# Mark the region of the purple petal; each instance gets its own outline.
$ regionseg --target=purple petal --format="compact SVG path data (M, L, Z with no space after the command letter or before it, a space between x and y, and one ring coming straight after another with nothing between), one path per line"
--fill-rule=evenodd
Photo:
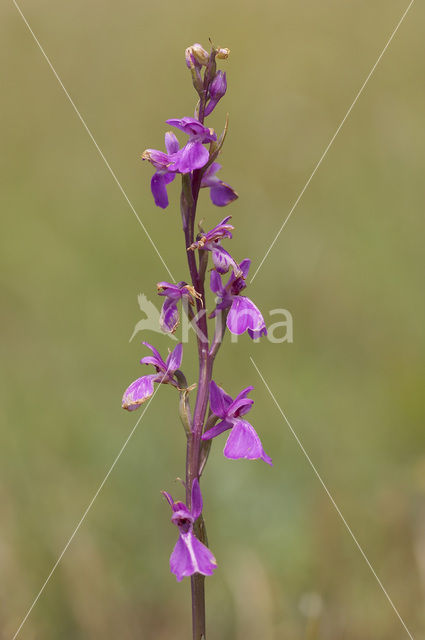
M200 141L189 141L176 155L176 165L179 172L184 174L203 167L209 161L209 152Z
M153 149L146 149L142 155L142 160L148 160L155 168L165 170L172 164L173 160L169 155L161 151Z
M231 416L236 418L237 417L244 415L249 412L255 400L248 398L241 398L239 399L235 399L232 404L228 411Z
M217 416L224 419L227 415L227 409L231 406L232 402L232 398L220 387L212 380L210 383L210 407L213 413Z
M177 305L175 301L171 298L167 298L164 303L161 311L160 320L160 326L162 330L166 333L174 333L179 323L179 315Z
M191 500L191 513L195 521L199 517L202 512L203 504L202 496L198 479L195 478L192 485Z
M179 536L178 540L170 557L170 570L176 577L179 582L185 577L191 576L196 571L188 548L181 536Z
M215 174L220 170L222 165L214 161L205 171L202 177L201 183L201 187L210 187L220 182L219 178L215 177Z
M223 297L223 287L221 278L217 271L213 270L212 272L211 270L210 283L210 287L213 293L214 293L220 297Z
M166 371L166 366L160 354L157 349L145 341L141 343L152 351L153 356L147 356L141 359L141 364L152 364L158 367L161 371Z
M272 465L272 460L264 451L259 437L252 425L245 421L240 420L235 423L224 448L224 455L229 459L239 459L243 458L249 460L262 459L267 463Z
M227 184L220 181L218 185L211 186L210 191L210 196L211 200L214 205L222 207L228 205L233 201L238 198L238 194Z
M142 344L152 351L153 354L158 360L163 362L162 358L159 352L156 348L146 341L143 341Z
M156 206L160 207L164 209L168 207L169 202L168 197L166 186L166 182L164 174L157 171L151 178L151 190Z
M165 491L161 491L162 495L166 498L170 506L173 507L174 503L174 501L172 497L169 493Z
M243 276L245 279L247 278L250 267L251 261L250 259L245 259L240 262L239 267L242 272Z
M252 399L248 399L247 396L254 388L253 386L248 386L241 391L236 397L228 409L228 415L235 417L245 414L249 411L254 401ZM247 407L245 411L245 406ZM240 412L243 411L243 413Z
M135 410L153 395L154 389L153 383L156 376L155 374L144 376L134 381L125 391L122 400L122 408L131 411Z
M244 296L234 297L231 308L227 317L227 326L230 332L236 335L240 335L247 330L250 329L254 332L259 332L265 325L263 317L261 313L254 303L248 298Z
M166 364L166 371L173 373L180 368L182 360L183 350L182 343L179 343L170 354L167 359Z
M239 268L237 264L230 254L222 247L218 244L214 244L212 251L212 257L215 268L219 274L224 274L228 272L231 267L234 272L239 272Z
M162 368L162 366L154 356L145 356L140 360L140 364L148 365L152 365L155 367L159 368L160 370L165 372L167 370Z
M209 440L232 428L233 424L232 422L226 420L222 420L222 421L218 423L214 426L205 432L202 436L202 440Z
M184 503L180 501L178 501L173 504L173 511L175 512L180 511L182 512L181 516L186 517L192 517L189 510L188 509Z
M179 149L180 148L178 139L177 138L173 132L170 131L165 133L165 144L167 151L168 154L176 154Z
M166 120L167 124L175 127L181 130L189 135L200 135L204 134L209 131L207 128L202 125L199 121L194 118L186 117L179 119L170 119Z
M191 536L192 547L196 560L198 568L198 572L204 575L209 576L213 575L213 571L217 568L217 563L215 558L213 554L208 547L207 547L196 537L192 534L188 534Z
M180 285L183 283L174 284L162 281L157 284L157 291L158 295L162 296L166 296L173 299L177 300L181 298L183 294L183 291Z
M267 330L265 324L264 324L260 330L256 331L254 331L249 328L248 329L248 333L250 337L254 340L267 335Z
M178 502L172 506L173 512L171 519L172 523L178 527L180 534L184 534L192 530L194 521L194 519L191 513L184 503Z
M176 544L170 558L170 570L176 577L178 581L195 573L201 573L204 575L212 575L213 571L217 566L216 561L211 551L196 538L191 531L186 534L180 535L179 539Z

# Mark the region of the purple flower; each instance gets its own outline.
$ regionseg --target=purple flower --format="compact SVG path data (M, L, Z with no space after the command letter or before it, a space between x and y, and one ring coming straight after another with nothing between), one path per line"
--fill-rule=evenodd
M177 383L174 379L174 375L181 365L182 357L182 345L180 342L168 356L165 362L157 350L147 342L141 343L146 346L152 351L153 355L144 357L140 360L141 364L152 365L155 367L157 373L144 376L134 381L125 391L122 400L122 408L131 411L138 409L141 405L153 395L154 389L154 383L172 384L173 386L178 387Z
M223 207L229 204L233 201L238 198L238 194L233 190L231 186L219 179L215 174L220 170L221 164L213 162L206 170L202 178L201 187L210 187L210 197L212 202L217 206Z
M174 333L179 323L179 314L177 304L178 301L184 299L194 306L194 298L202 299L200 294L196 292L193 286L189 285L186 282L182 281L176 284L172 284L167 282L160 282L157 284L158 294L166 298L163 304L160 317L160 325L162 330L166 333Z
M218 566L212 552L193 534L193 525L202 512L203 502L198 480L194 479L192 487L191 502L191 510L182 502L175 502L169 493L164 491L162 492L170 505L173 512L171 520L179 529L179 538L170 557L170 570L176 577L179 582L185 577L198 573L208 576L212 575L214 570Z
M230 308L227 317L226 324L230 332L234 334L239 335L247 331L250 337L254 339L267 335L267 331L263 317L261 313L254 303L247 296L241 296L240 293L246 286L245 280L248 274L251 260L245 259L239 264L239 268L242 275L236 277L233 271L226 285L224 287L220 274L215 270L211 271L210 284L211 290L221 299L214 310L210 315L211 318L215 316L219 310Z
M227 87L226 73L220 70L216 74L209 88L209 101L205 109L204 113L205 117L209 115L212 112L219 101L226 93Z
M203 168L209 159L209 152L202 144L216 141L217 137L214 130L206 127L194 118L185 117L180 119L170 119L165 122L179 129L189 135L189 139L185 146L175 154L175 162L179 173L185 174L197 169Z
M153 149L146 149L142 155L142 160L148 160L157 170L151 181L151 189L156 205L164 209L169 205L167 190L167 185L174 180L176 173L185 174L205 166L209 159L209 151L202 145L216 140L217 136L213 130L203 126L199 121L193 118L167 119L167 123L183 131L189 135L189 139L185 146L181 149L175 134L171 132L165 133L165 145L168 153ZM214 179L216 190L219 186L220 180ZM227 188L232 189L223 183Z
M250 423L240 418L252 408L253 400L246 397L253 389L252 385L242 390L234 400L220 387L212 380L210 386L210 407L212 412L222 420L202 435L202 440L208 440L217 436L227 430L231 429L223 453L228 459L239 459L243 458L248 460L263 459L267 464L272 465L272 459L265 453L258 435Z
M205 233L200 234L200 238L189 247L190 250L201 249L212 252L212 257L216 270L221 274L227 273L230 267L234 272L239 277L242 273L237 263L225 249L221 245L222 238L232 238L231 231L235 228L231 225L226 223L232 218L228 216L212 229Z

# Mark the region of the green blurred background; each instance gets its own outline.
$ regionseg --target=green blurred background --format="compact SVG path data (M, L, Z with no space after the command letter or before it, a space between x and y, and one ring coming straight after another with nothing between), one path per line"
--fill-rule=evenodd
M220 568L207 584L209 640L400 639L408 637L248 359L252 354L416 640L425 637L424 260L424 5L416 2L248 293L265 313L278 306L290 310L294 319L294 344L252 343L247 336L223 350L217 361L217 378L231 394L252 382L256 387L252 420L276 466L224 460L217 440L203 482L207 531ZM145 352L140 339L151 341L164 351L172 341L149 331L128 342L135 325L143 316L136 301L140 291L155 301L155 282L169 278L11 1L0 7L2 60L1 249L2 337L0 487L0 638L11 638L138 417L120 410L121 391L142 372L138 361ZM177 181L170 189L172 205L165 213L154 207L149 187L152 170L139 159L145 147L162 148L166 118L193 114L194 95L184 61L184 48L196 41L230 47L232 56L222 66L228 73L229 92L210 120L218 130L229 110L231 127L222 158L223 176L241 195L228 210L237 228L232 246L235 257L251 256L257 266L403 12L408 0L209 2L63 2L22 0L21 8L176 278L187 278L180 228ZM176 417L176 396L164 386L155 399L19 635L23 639L104 639L186 640L190 635L189 584L178 584L168 570L168 558L177 536L160 489L180 493L174 477L184 475L184 435ZM200 213L210 227L222 216L203 192ZM197 372L187 349L185 369L191 382Z

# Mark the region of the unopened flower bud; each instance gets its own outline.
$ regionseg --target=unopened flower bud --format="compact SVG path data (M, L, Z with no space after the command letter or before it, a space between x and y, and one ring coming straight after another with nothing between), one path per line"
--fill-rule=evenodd
M195 43L195 44L187 48L185 52L186 62L188 67L191 68L198 65L202 65L206 66L208 62L209 58L209 54L199 43Z
M217 50L216 57L219 59L227 59L230 53L230 50L227 48L220 48Z
M210 98L217 101L225 95L227 88L226 73L220 70L216 74L209 88Z
M207 116L211 113L219 101L226 93L227 87L226 73L220 70L216 74L209 88L209 97L210 99L205 109L204 115Z

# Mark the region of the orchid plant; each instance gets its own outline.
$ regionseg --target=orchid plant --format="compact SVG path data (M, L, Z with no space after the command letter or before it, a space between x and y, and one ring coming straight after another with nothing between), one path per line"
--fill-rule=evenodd
M153 354L142 358L140 363L154 367L155 371L132 382L123 395L122 406L129 411L136 410L154 394L156 384L168 384L179 393L179 412L186 434L185 502L175 502L169 493L162 491L172 510L171 522L178 527L179 537L170 558L170 569L179 582L186 577L191 578L193 640L206 639L204 576L211 576L217 565L213 554L208 547L205 524L202 514L203 507L200 480L208 459L212 440L224 432L229 432L224 449L224 456L229 459L262 460L271 466L272 460L265 452L255 428L244 419L254 401L247 395L254 389L250 385L238 393L234 399L213 380L213 366L226 330L237 335L247 332L251 339L257 339L268 334L263 317L254 303L243 294L251 260L236 261L222 245L222 241L231 239L234 228L230 223L231 216L226 217L208 232L198 225L199 231L195 237L195 224L200 190L208 187L211 200L218 207L227 206L237 198L237 193L216 175L222 166L215 161L222 150L227 130L227 119L221 136L205 124L205 120L214 110L227 89L226 73L217 69L217 61L228 59L229 50L212 46L209 54L200 44L194 44L184 52L198 98L194 116L167 120L168 124L184 133L188 138L182 146L172 131L165 133L165 151L147 149L141 156L156 168L150 183L155 205L164 209L169 205L167 186L180 174L182 185L180 204L187 261L191 282L157 283L158 295L164 298L159 327L166 333L175 333L181 313L186 313L195 330L198 348L199 378L196 385L189 386L182 370L183 347L180 342L164 360L153 345L143 343ZM208 315L205 283L210 255L212 260L209 286L215 297L215 305ZM196 398L192 409L189 395L196 387Z

